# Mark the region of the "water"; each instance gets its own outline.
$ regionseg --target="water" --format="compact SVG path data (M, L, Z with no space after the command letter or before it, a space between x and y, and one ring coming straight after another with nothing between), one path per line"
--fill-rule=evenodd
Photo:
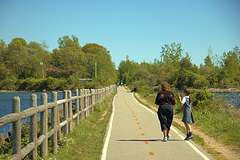
M235 106L235 107L240 109L240 94L239 92L237 93L214 93L214 95L218 97L222 97L225 101L234 106Z
M1 117L8 114L13 112L13 100L12 100L14 96L19 96L21 101L21 111L22 111L30 107L31 105L31 96L32 92L0 92L0 117ZM10 124L8 124L1 127L0 128L0 133L6 133L12 130L12 125ZM37 94L37 105L42 105L43 103L42 94L43 93L39 92L34 93ZM59 93L58 91L58 99L63 99L64 97L64 92L60 91ZM53 96L51 92L48 93L48 102L52 102ZM72 94L75 95L75 93Z
M0 92L0 117L1 117L7 114L12 113L12 100L14 96L19 96L21 100L21 111L22 111L30 107L31 105L31 92ZM215 93L215 96L219 96L224 98L226 101L240 109L240 93ZM11 131L11 124L7 124L7 125L0 127L0 133L6 133L9 131ZM37 104L40 105L43 103L42 96L41 97L42 93L40 92L36 92L37 96ZM58 99L63 99L64 97L64 92L60 91L59 93L58 91ZM48 102L52 102L52 94L50 91L48 94ZM73 96L75 95L74 91L73 93L72 92Z

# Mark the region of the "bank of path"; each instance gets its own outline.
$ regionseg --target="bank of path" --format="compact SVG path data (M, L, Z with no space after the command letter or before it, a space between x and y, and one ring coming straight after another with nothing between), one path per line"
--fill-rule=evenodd
M191 142L183 140L183 135L174 127L172 127L171 135L171 139L167 142L162 142L162 135L160 131L159 123L157 118L157 114L148 109L138 102L137 101L132 94L122 87L118 87L118 92L114 99L113 104L113 112L110 121L103 150L102 160L207 160L212 158L201 149L195 145Z

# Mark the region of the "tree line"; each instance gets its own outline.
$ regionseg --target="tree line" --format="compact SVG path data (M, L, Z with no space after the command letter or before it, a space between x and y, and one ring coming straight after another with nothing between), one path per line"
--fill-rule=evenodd
M178 89L182 89L185 85L190 88L219 88L240 87L240 51L239 47L236 47L231 50L224 52L222 56L217 58L213 57L211 49L209 49L208 54L205 58L203 63L199 65L193 64L191 58L188 53L184 52L183 46L179 43L173 43L162 46L161 51L161 55L159 59L155 59L153 63L141 62L143 63L138 63L128 59L128 57L120 63L119 68L119 78L121 81L123 83L134 86L141 89L145 91L150 89L143 89L146 88L153 88L158 85L162 82L165 81L171 84Z
M9 44L0 39L0 90L51 90L62 89L81 88L86 87L91 88L95 88L112 84L116 82L117 78L117 74L114 63L112 62L110 53L104 46L94 43L89 43L83 46L81 46L77 37L73 36L63 36L58 39L58 47L49 52L46 44L33 41L29 42L22 38L13 38ZM84 78L85 79L93 79L90 81L79 81Z

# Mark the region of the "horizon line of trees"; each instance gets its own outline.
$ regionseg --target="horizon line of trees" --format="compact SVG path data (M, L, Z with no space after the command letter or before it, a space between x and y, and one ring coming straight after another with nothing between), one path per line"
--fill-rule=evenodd
M0 40L0 90L51 90L62 89L81 88L85 87L94 88L105 86L115 83L117 79L117 74L114 63L112 61L110 53L104 46L94 43L89 43L83 46L81 46L77 37L73 36L63 36L58 39L58 47L49 52L45 44L33 41L28 42L23 38L13 38L10 43L6 43L2 40ZM80 78L85 78L94 79L90 82L80 82Z
M170 44L165 44L162 48L160 58L155 60L153 63L146 62L138 63L128 59L128 57L120 63L119 68L119 78L121 82L128 85L132 85L138 88L142 88L142 89L157 86L161 83L165 81L169 83L174 87L181 89L185 86L192 88L219 88L240 87L240 48L236 46L232 49L226 52L224 52L222 56L218 58L212 56L212 52L209 48L208 54L205 58L203 63L198 66L195 64L193 64L191 58L187 52L186 53L180 43L172 43Z

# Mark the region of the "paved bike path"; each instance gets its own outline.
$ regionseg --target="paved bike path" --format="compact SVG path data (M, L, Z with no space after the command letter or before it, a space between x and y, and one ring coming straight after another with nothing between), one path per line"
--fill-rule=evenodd
M143 107L136 101L132 94L126 91L123 87L119 87L118 92L113 103L114 107L114 114L112 122L112 126L110 128L109 135L106 141L108 141L106 148L105 158L101 159L114 160L197 160L210 159L192 144L188 144L189 142L182 140L182 136L172 131L170 132L171 136L171 140L167 142L161 142L162 136L160 129L159 122L156 113L154 114Z

